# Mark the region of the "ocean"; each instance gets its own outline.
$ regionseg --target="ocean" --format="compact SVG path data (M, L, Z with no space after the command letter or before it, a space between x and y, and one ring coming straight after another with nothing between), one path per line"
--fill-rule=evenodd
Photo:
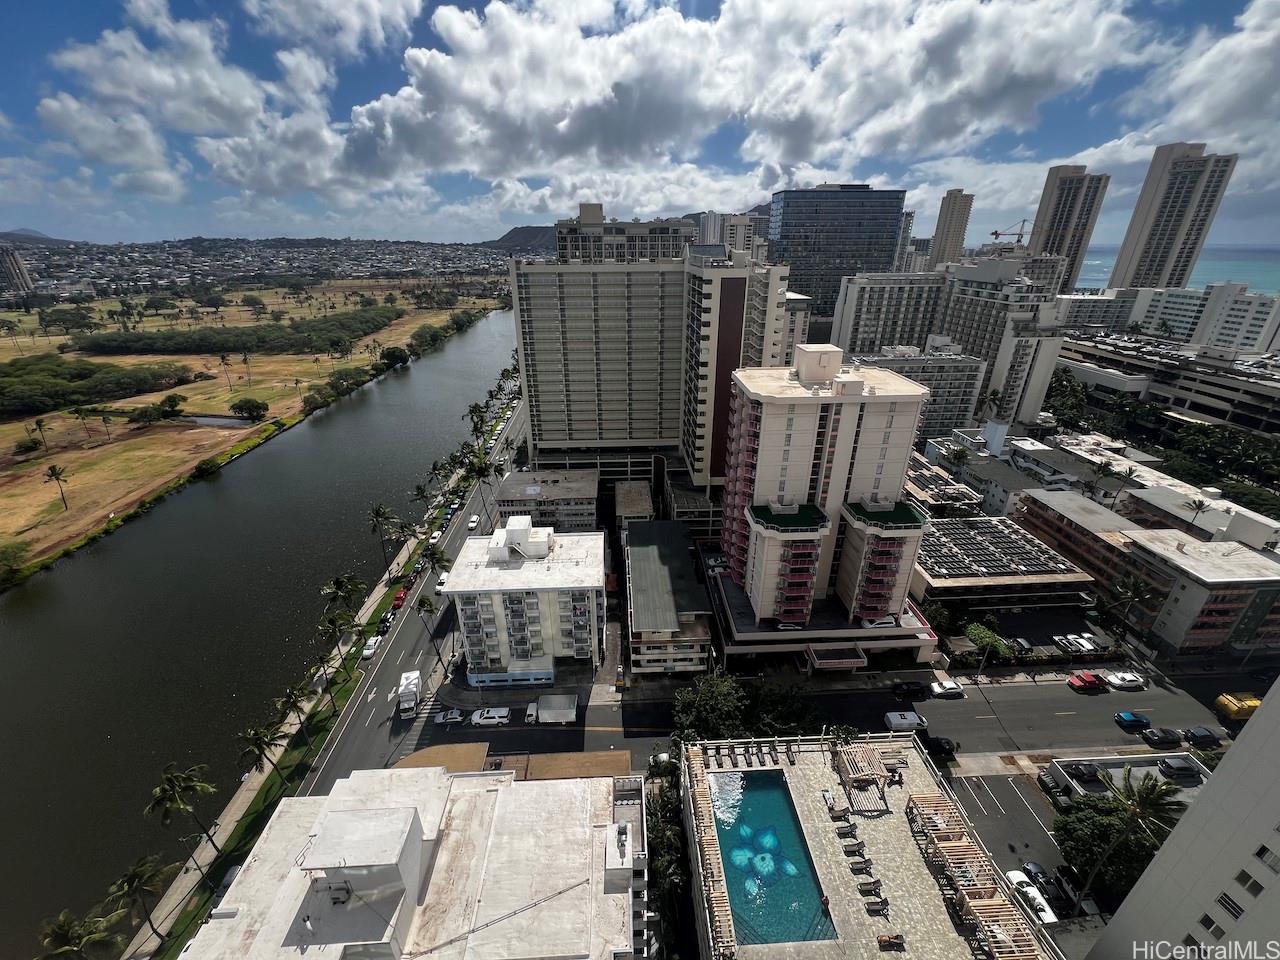
M1188 288L1203 288L1206 284L1226 281L1247 283L1251 291L1273 293L1280 291L1280 248L1269 248L1253 246L1207 246L1202 252L1188 284ZM1103 245L1093 244L1088 250L1077 284L1081 288L1102 288L1107 285L1119 245Z

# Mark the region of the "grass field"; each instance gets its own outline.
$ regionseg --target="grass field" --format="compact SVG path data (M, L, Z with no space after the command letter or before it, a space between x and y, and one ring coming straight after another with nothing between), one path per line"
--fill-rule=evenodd
M494 306L493 302L462 297L454 308L421 310L396 293L405 315L383 330L356 343L350 359L333 360L325 356L251 355L247 366L237 355L225 369L214 355L132 355L88 358L124 366L161 360L177 362L214 377L177 388L115 401L106 406L122 412L104 424L98 414L83 422L66 412L43 416L46 447L24 457L13 454L14 445L34 430L34 417L0 424L0 544L16 540L26 544L28 564L54 556L186 477L201 459L225 457L232 449L273 434L277 429L268 424L216 427L174 422L147 426L125 422L127 411L176 392L188 398L182 405L185 413L228 415L231 402L248 396L268 403L268 418L293 423L302 415L301 399L310 384L325 380L333 367L370 364L382 346L403 345L413 330L424 323L442 325L453 310ZM285 310L290 318L357 308L360 291L381 297L404 286L401 281L336 281L313 289L313 301L300 302L280 289L248 291L262 298L267 310ZM39 333L35 314L0 312L24 325L15 337L0 340L0 362L22 355L55 350L69 338ZM255 319L249 307L227 305L217 314L203 309L200 324L240 325L272 321ZM68 509L64 509L56 485L43 479L50 464L65 470ZM91 304L105 323L106 311L119 309L118 299ZM173 327L164 317L145 316L142 329ZM180 312L193 306L190 301L177 301ZM193 321L182 319L175 326L184 327Z

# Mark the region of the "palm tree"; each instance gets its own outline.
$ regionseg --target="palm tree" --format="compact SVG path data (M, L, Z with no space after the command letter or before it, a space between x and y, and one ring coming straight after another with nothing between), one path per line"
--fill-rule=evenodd
M1193 511L1193 516L1190 523L1193 528L1199 515L1203 512L1211 507L1211 503L1203 498L1192 498L1182 504L1182 508Z
M332 690L331 675L330 671L332 664L330 657L326 654L316 665L313 669L318 672L323 676L324 680L321 690L328 698L331 709L336 714L338 711Z
M174 869L172 865L163 865L159 856L151 855L138 860L118 879L108 888L108 902L117 902L136 918L144 919L154 935L163 943L167 935L157 928L152 915L150 901L162 895L166 884Z
M176 762L171 762L163 769L161 782L152 792L152 799L144 809L144 815L159 814L161 825L168 827L175 812L190 817L207 839L217 854L222 851L210 831L196 813L193 801L202 796L212 795L216 791L216 787L204 779L208 768L206 764L197 764L180 771Z
M1106 609L1122 607L1121 617L1126 625L1129 621L1129 615L1133 606L1146 607L1155 597L1154 591L1147 582L1136 576L1129 574L1124 576L1118 581L1114 594L1116 598Z
M423 550L420 557L433 572L441 572L448 571L451 566L451 561L441 548L437 545L428 545Z
M113 419L109 416L105 415L101 417L101 419L108 442L112 439L109 430L109 426Z
M414 490L410 497L410 502L429 502L434 495L428 484L419 483L414 485Z
M127 913L127 908L104 914L105 906L101 905L90 910L84 918L78 917L69 910L63 910L57 917L44 920L39 936L40 945L47 950L40 956L40 960L57 957L67 960L89 960L105 951L116 951L124 945L124 936L112 930Z
M356 626L350 613L342 608L327 614L318 626L326 645L327 649L331 650L335 647L339 649L338 669L342 670L344 677L350 679L351 673L341 653L341 640L349 632L355 630Z
M65 494L64 484L68 478L65 469L56 465L50 464L46 471L43 482L54 482L57 484L60 496L65 510L69 510L69 508Z
M284 786L285 778L271 755L277 750L287 745L289 738L278 726L261 725L248 727L237 736L244 745L240 759L249 761L253 771L262 773L268 764Z
M370 513L371 527L371 532L378 533L385 566L389 566L389 558L387 554L385 530L387 526L398 519L395 515L386 505L379 503L372 508Z
M231 365L231 361L228 354L223 353L219 355L219 364L223 370L227 381L229 390L233 389L229 374L229 372Z
M91 440L92 436L87 425L86 412L82 406L76 406L70 412L79 419L86 433L87 439Z
M966 447L958 445L953 445L945 456L949 463L958 471L970 462L971 458L970 450Z
M1120 484L1114 495L1113 503L1118 502L1119 498L1125 487L1136 480L1139 473L1138 466L1132 465L1116 474L1120 482Z
M296 715L299 723L300 730L309 749L311 745L311 740L306 726L307 714L306 708L312 697L312 691L309 685L305 683L297 683L287 688L282 695L274 700L274 704L278 711L282 720L287 720L292 716Z
M252 386L251 368L250 361L250 353L247 351L243 351L242 354L241 361L245 368L247 382L248 386Z
M368 586L366 582L359 578L349 574L339 574L323 585L320 589L320 594L326 602L326 610L335 603L348 610L353 609L356 603L368 593Z
M43 418L36 418L34 421L34 426L40 434L42 443L47 451L48 449L47 438L44 429L46 422Z
M1179 788L1177 784L1148 772L1136 785L1132 781L1132 767L1126 764L1121 784L1118 788L1109 774L1103 773L1105 781L1122 808L1123 826L1114 835L1095 863L1084 883L1076 904L1077 911L1080 901L1089 893L1099 871L1117 847L1137 830L1143 831L1158 843L1163 839L1156 833L1161 830L1165 836L1173 829L1179 814L1186 808L1186 803L1178 798Z
M428 635L431 639L437 658L437 662L443 666L443 660L439 646L435 639L433 630L429 621L438 613L438 608L431 598L421 594L417 600L414 608L427 631Z
M999 388L992 388L985 397L983 406L984 414L990 414L989 418L999 412L1000 405L1003 397L1002 392Z

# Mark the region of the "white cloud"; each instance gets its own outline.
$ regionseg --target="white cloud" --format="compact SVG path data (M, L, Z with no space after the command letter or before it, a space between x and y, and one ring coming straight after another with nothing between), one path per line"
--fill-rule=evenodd
M421 12L422 0L243 0L243 7L264 33L350 57L358 55L362 49L378 50L409 39L412 25Z
M36 113L47 128L69 140L85 158L113 165L140 168L165 166L165 144L146 118L137 112L125 112L113 117L66 93L39 101Z

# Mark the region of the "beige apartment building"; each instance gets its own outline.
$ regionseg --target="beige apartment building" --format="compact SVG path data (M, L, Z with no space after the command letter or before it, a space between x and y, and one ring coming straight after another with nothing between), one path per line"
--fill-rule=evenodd
M1049 169L1037 210L1028 246L1031 254L1055 254L1065 257L1065 268L1059 287L1052 292L1070 292L1075 288L1110 179L1109 174L1088 174L1085 165L1058 165Z
M941 264L959 261L965 250L964 241L975 195L964 192L961 188L954 188L947 191L942 199L931 247L930 267L935 268Z

